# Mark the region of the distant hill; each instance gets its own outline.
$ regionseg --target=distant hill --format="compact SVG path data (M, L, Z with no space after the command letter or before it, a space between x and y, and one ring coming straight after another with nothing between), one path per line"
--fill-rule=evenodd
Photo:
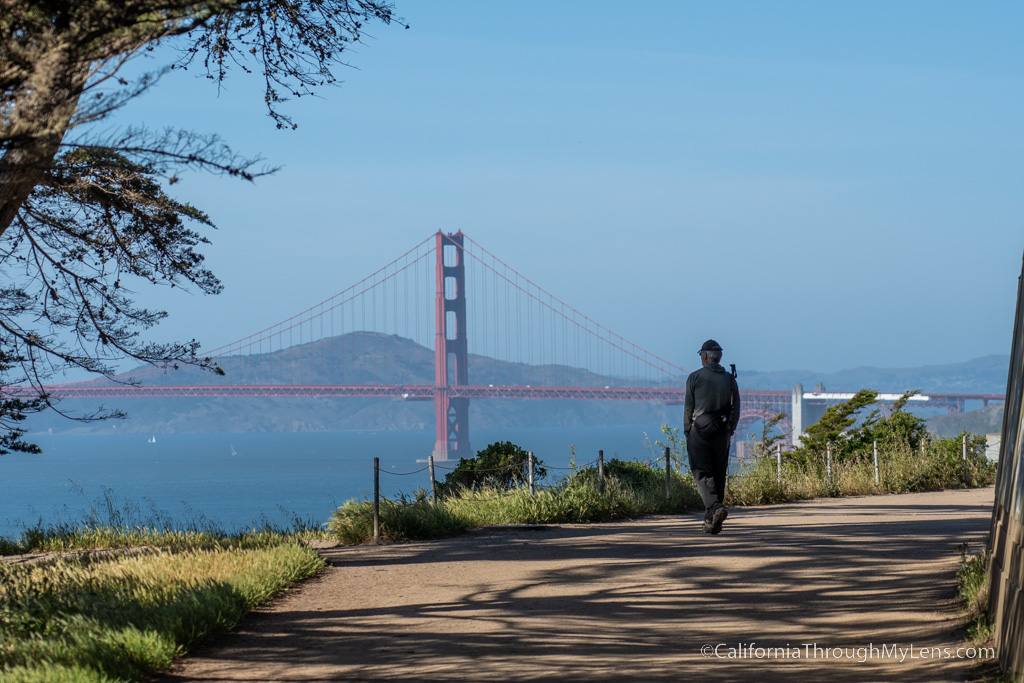
M934 416L928 420L929 429L941 437L956 436L966 429L969 433L981 435L999 433L1002 427L1004 408L1003 402L998 402L976 410L959 414L941 415Z
M901 392L914 389L938 393L970 393L1001 394L1005 392L1009 362L1009 355L990 355L961 363L925 366L914 368L892 368L860 367L833 373L822 373L804 370L794 370L767 372L749 371L742 373L743 387L751 389L791 389L797 383L801 383L808 390L820 383L831 391L854 391L865 388L883 391Z
M106 399L104 407L127 412L128 419L86 423L70 422L51 412L30 418L30 431L89 433L207 433L434 429L433 401L374 398L243 398ZM225 376L189 367L146 375L147 385L273 384L287 381L302 384L392 384L431 385L434 380L434 351L399 336L357 332L253 356L235 356L217 360ZM470 428L608 425L653 425L681 423L681 407L652 402L507 399L473 400L470 405ZM565 366L510 363L471 354L468 363L470 384L557 386L614 386L628 384L625 380ZM96 408L93 401L63 400L60 408L80 415Z
M191 398L151 399L107 399L104 407L125 410L129 419L86 423L71 422L49 412L32 418L28 426L33 431L92 433L202 433L434 429L433 401L408 401L386 398ZM433 384L434 352L410 340L393 335L357 332L259 354L224 358L218 363L225 372L224 377L190 367L147 375L145 382L152 385L271 384L284 380L305 384ZM835 373L816 373L812 371L740 372L741 388L790 390L797 381L809 389L822 382L829 390L856 390L864 387L892 391L920 388L927 391L959 393L1003 393L1009 356L989 356L964 363L916 368L858 368ZM682 406L644 402L506 399L472 400L470 410L470 428L557 426L682 424ZM469 383L504 385L614 386L627 384L626 380L566 366L510 363L471 354L468 365ZM61 409L80 414L94 410L95 402L65 400Z

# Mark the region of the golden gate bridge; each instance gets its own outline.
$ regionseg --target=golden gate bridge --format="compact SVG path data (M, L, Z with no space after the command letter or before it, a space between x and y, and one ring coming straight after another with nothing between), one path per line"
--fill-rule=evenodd
M616 334L543 289L462 233L438 232L351 287L283 321L205 353L225 372L223 376L190 368L143 368L109 380L49 385L43 389L55 398L154 397L373 397L434 401L435 457L469 457L469 401L476 399L566 399L683 402L687 371ZM792 391L742 390L742 419L753 420L769 413L790 412L796 398ZM961 413L967 400L1003 400L1003 396L979 394L928 394L925 404ZM809 402L824 404L840 401L835 395L819 397L807 393ZM421 351L433 348L432 359Z

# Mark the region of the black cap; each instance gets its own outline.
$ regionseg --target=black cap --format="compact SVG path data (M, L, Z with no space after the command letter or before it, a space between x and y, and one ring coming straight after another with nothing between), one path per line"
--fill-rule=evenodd
M708 340L704 342L699 352L700 353L707 351L712 351L714 350L721 351L722 347L718 343L718 342L712 339L708 339Z

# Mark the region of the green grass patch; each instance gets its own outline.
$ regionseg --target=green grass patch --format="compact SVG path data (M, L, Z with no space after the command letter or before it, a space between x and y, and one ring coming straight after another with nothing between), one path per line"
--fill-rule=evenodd
M282 534L262 533L218 539L210 535L191 538L177 537L173 548L144 548L138 551L107 554L85 553L58 556L29 564L0 564L0 679L13 682L104 681L139 681L168 666L174 657L202 640L233 627L245 613L301 579L315 574L325 564L315 551Z
M100 498L91 502L91 509L83 521L58 520L45 525L42 521L33 526L25 527L16 538L0 537L0 555L59 552L149 546L167 549L227 548L243 543L249 547L278 542L284 535L296 540L327 539L328 535L324 525L309 519L303 520L293 513L291 525L285 526L271 523L265 516L237 533L229 534L199 514L191 513L184 521L176 521L167 513L154 508L145 514L137 503L120 499L111 489L104 488Z
M451 514L444 506L434 506L427 500L424 492L420 491L411 499L402 496L397 502L385 499L380 501L379 513L381 538L390 541L411 541L457 535L466 532L470 526L468 522ZM373 539L373 504L369 501L359 501L354 499L347 502L333 513L328 523L328 531L341 543L350 545L366 542Z
M14 555L30 553L52 553L124 548L157 547L172 551L182 549L229 549L243 546L252 549L280 544L280 538L287 537L297 542L329 537L325 529L306 529L291 531L272 529L254 529L249 532L231 535L216 531L206 531L126 527L117 528L94 526L84 526L77 528L62 525L58 527L35 527L24 530L17 539L0 538L0 555Z
M500 488L482 487L460 489L432 504L422 490L414 497L380 502L380 537L385 541L421 540L457 535L473 527L509 524L564 523L583 523L602 522L654 514L681 513L699 504L699 497L689 474L672 473L670 494L666 496L665 472L644 463L614 460L607 462L604 490L600 490L596 468L578 470L555 485L537 490L533 496L525 487ZM343 545L373 541L372 502L352 500L334 512L328 526L329 532Z
M983 549L979 554L968 555L968 543L959 546L960 560L957 576L957 590L968 624L968 634L972 642L978 644L988 642L992 636L992 630L987 613L990 589L990 576L987 550Z
M663 473L659 488L631 485L614 476L607 477L603 494L587 476L571 477L558 486L540 490L532 497L527 489L466 491L443 501L442 505L453 515L464 520L471 526L510 524L577 523L603 522L652 514L682 513L687 509L687 488L678 474L673 474L674 486L672 495L666 499Z

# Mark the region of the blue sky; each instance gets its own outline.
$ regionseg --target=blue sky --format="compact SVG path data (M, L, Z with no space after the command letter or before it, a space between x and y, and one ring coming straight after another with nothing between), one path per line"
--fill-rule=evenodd
M174 74L122 112L122 120L216 132L241 153L261 154L282 170L253 184L200 174L186 174L173 191L208 212L218 227L207 259L226 287L217 297L148 292L143 300L172 313L157 333L164 338L198 338L212 348L285 318L353 284L438 230L462 231L528 277L596 321L653 352L691 369L699 343L712 336L723 344L727 361L753 370L812 369L827 372L864 365L897 367L949 363L1008 351L1024 240L1024 44L1019 38L1024 9L1020 2L644 2L477 2L397 0L397 10L412 28L371 26L371 37L348 57L354 69L338 69L344 85L288 105L300 129L278 132L262 108L259 82L236 73L222 93L192 72Z

